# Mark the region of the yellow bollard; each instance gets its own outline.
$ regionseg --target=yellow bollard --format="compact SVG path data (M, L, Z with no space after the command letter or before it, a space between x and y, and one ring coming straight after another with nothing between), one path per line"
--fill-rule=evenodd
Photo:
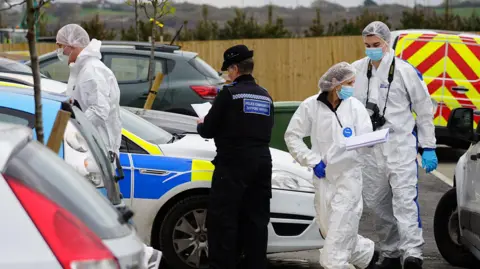
M71 116L71 113L67 111L63 110L59 110L57 114L56 119L53 126L52 131L50 135L47 143L47 147L56 153L60 152L59 151L64 138L64 135L67 124Z
M150 110L152 107L161 84L163 80L164 76L163 74L159 72L156 77L153 84L152 85L152 89L150 89L149 93L146 100L144 107L144 109Z

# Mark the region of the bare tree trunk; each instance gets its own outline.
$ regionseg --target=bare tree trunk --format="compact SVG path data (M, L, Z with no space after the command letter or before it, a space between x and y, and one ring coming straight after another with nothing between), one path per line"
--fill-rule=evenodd
M149 76L149 91L152 87L153 83L155 60L154 62L155 44L155 28L157 27L156 23L157 17L157 12L158 0L154 0L153 4L154 10L153 17L154 21L152 22L151 41L151 53L150 57Z
M138 21L138 0L135 0L135 26L136 36L137 42L140 40L139 35L139 30L138 26L139 28Z
M28 42L31 61L31 66L33 75L34 85L35 114L35 126L37 139L40 143L44 144L44 136L42 116L41 84L40 79L39 65L36 47L35 22L35 10L33 0L26 0L27 8L27 19L28 31L27 36Z

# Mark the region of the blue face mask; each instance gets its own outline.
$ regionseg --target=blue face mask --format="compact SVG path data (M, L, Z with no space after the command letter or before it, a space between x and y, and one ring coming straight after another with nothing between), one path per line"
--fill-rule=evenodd
M366 48L366 54L371 60L376 61L380 61L383 57L383 51L381 47L377 47L379 48Z
M342 86L341 90L337 92L338 97L342 100L344 100L352 96L353 96L354 88L351 86Z

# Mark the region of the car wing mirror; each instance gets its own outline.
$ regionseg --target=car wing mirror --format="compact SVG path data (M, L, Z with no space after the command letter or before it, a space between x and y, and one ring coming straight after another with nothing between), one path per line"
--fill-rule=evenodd
M473 129L474 115L474 110L470 108L457 108L452 110L447 124L447 128L452 136L463 140L470 141L476 141Z

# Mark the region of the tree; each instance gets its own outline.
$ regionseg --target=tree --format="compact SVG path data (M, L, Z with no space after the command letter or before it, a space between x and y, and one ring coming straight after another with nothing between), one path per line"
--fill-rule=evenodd
M149 89L153 88L152 87L154 74L153 75L154 63L155 42L156 30L156 26L163 27L161 20L164 16L175 13L175 8L171 4L169 0L146 0L140 4L140 8L141 6L144 10L145 14L152 24L151 35L151 51L149 67ZM150 13L148 10L149 6L153 11Z
M48 16L44 10L42 10L41 12L40 10L39 22L38 20L39 34L41 36L48 36L50 35L47 29L48 23Z
M219 28L217 23L208 20L208 6L206 5L202 5L202 20L198 23L196 28L193 33L193 39L196 40L214 40L218 38L218 32ZM185 30L188 36L188 29L186 29L186 24L185 26Z
M134 23L135 28L133 28L135 36L135 39L133 40L128 40L131 41L140 41L139 25L138 10L139 4L139 0L134 0L133 4L131 0L127 0L126 3L127 5L132 6L132 5L134 6L135 14L135 25ZM122 28L122 32L124 31Z
M111 40L115 39L116 35L115 30L111 29L106 29L104 22L100 20L100 19L98 12L90 21L86 22L82 22L81 25L87 32L89 34L90 38L95 38L99 40Z
M261 28L252 15L248 20L246 13L240 9L236 8L235 13L236 15L233 20L228 20L224 28L220 30L219 35L219 39L227 40L234 39L243 39L243 38L247 39L262 38L263 34L262 28Z
M378 6L378 5L375 1L371 0L366 0L364 1L364 5L365 7L374 6Z
M135 26L131 26L127 29L122 29L120 39L126 41L137 41L137 34L139 35L138 41L142 41L146 42L149 41L149 38L151 34L153 25L149 22L147 23L141 20L138 23L138 33L135 29ZM172 39L172 35L168 33L163 33L163 27L159 30L161 31L156 33L155 40L160 40L162 35L163 35L164 40L170 40Z
M195 33L193 30L189 29L188 28L189 21L187 20L186 19L183 23L183 30L180 35L180 40L184 41L188 41L196 39L195 38Z
M263 32L263 37L268 38L280 38L287 37L291 36L291 33L284 27L283 20L282 18L278 17L274 25L273 22L273 5L269 5L268 8L268 19L267 23L264 27Z
M38 14L42 8L50 4L51 0L40 0L37 4L37 0L26 0L20 1L8 0L4 0L4 7L0 11L8 10L26 4L26 11L27 37L30 56L32 72L34 84L35 119L35 128L37 139L40 143L44 144L44 136L42 116L41 88L40 77L39 64L36 46L36 30L35 28L38 22Z
M305 30L305 36L308 37L315 37L322 36L324 33L324 25L322 24L321 17L321 12L320 8L316 8L316 17L313 21L312 25L310 26L308 30Z
M425 14L423 10L418 8L415 6L412 11L408 10L407 10L402 13L402 17L400 21L403 29L417 28L425 28L426 24L427 24L426 21Z

